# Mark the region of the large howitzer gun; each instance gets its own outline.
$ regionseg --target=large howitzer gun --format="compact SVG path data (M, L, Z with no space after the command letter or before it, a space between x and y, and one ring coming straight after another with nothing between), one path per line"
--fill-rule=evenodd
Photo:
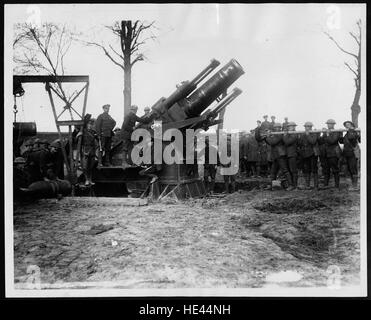
M228 87L240 77L245 71L234 58L201 85L200 84L208 75L220 65L219 61L213 59L197 76L190 81L185 81L178 85L176 90L167 98L161 98L152 106L150 114L146 117L150 119L150 125L139 125L138 127L142 127L150 128L154 121L162 121L163 129L175 128L179 129L186 128L202 128L206 130L212 125L216 124L215 120L221 111L237 97L242 91L235 87L230 94L225 94ZM206 110L215 100L219 103L211 110Z
M206 131L212 126L224 121L218 115L238 96L242 93L242 89L234 88L228 94L227 90L245 71L234 58L211 75L211 74L221 63L214 58L207 66L190 81L185 81L178 85L175 91L166 98L162 96L151 108L150 113L145 116L147 123L137 125L136 128L147 129L155 140L155 129L161 121L162 132L171 129L179 129L183 134L183 148L186 148L187 142L185 133L187 129L202 129ZM155 199L163 198L171 194L175 195L179 198L196 197L204 195L206 191L202 181L198 174L198 163L190 164L186 161L183 149L183 158L181 163L167 164L154 164L154 161L140 172L133 172L137 167L133 167L123 170L121 180L125 182L129 190L137 190L137 184L143 183L146 188L141 196L149 196ZM162 141L163 150L171 141ZM120 175L112 173L116 178ZM101 176L104 170L98 172Z

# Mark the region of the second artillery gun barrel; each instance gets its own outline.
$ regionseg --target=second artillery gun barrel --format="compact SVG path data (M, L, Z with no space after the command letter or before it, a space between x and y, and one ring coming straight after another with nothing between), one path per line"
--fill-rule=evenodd
M187 105L185 108L185 113L190 117L194 117L199 115L214 101L234 82L242 75L244 74L244 71L240 64L234 59L229 62L217 72L199 88L196 89L187 99Z

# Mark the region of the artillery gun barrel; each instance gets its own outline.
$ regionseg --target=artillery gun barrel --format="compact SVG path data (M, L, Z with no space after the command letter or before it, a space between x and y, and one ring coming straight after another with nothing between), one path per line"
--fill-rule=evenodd
M330 130L311 130L310 133L324 133L341 132L346 132L349 130L345 129L334 129ZM277 132L273 132L267 133L269 135L289 134L304 134L307 132L305 131L281 131ZM361 132L361 129L357 128L353 130L357 132Z
M236 97L242 93L242 90L238 88L234 88L231 92L220 101L217 104L210 112L212 116L217 116L217 114L221 112L224 108L232 102Z
M196 89L187 99L187 105L185 108L185 112L190 118L199 116L204 110L224 92L234 82L242 75L244 74L244 71L240 64L234 59L232 59L223 67L217 72L199 88Z
M208 66L205 67L195 78L190 81L186 81L179 85L175 91L167 98L163 101L163 108L168 109L175 103L179 100L186 97L196 89L199 83L213 71L216 67L220 65L220 62L215 59L212 59Z

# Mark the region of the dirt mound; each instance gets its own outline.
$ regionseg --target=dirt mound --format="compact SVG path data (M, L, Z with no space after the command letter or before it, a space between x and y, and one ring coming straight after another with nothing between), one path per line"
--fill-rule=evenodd
M325 210L332 211L334 207L343 206L353 205L353 200L345 195L341 195L333 193L316 195L313 193L305 197L301 196L293 197L292 195L288 197L276 198L270 199L266 199L252 204L253 207L258 210L264 212L280 214L291 213L302 213L312 211L321 210Z
M260 211L280 214L285 213L300 213L308 211L319 210L325 208L331 210L329 206L321 200L317 199L307 199L287 198L282 199L278 199L270 200L258 203L253 205L254 208Z

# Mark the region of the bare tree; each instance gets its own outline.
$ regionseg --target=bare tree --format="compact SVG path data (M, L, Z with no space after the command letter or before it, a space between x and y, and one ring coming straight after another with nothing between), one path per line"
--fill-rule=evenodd
M145 60L145 56L141 49L142 45L146 43L146 41L156 39L156 36L151 32L155 28L155 22L146 23L138 20L134 21L128 20L123 20L121 21L116 21L113 26L105 26L117 37L119 44L119 48L115 48L111 43L107 46L101 43L93 42L90 41L84 42L88 45L93 45L99 47L110 60L124 71L124 88L123 92L124 98L124 115L128 114L131 104L131 74L132 68L137 62Z
M26 74L30 72L40 74L54 76L65 75L65 58L72 44L77 38L78 34L71 31L64 25L60 25L53 23L45 23L38 27L28 23L16 24L14 30L13 48L14 50L13 60L15 65L14 73ZM60 82L50 83L52 89L68 106L72 100L75 92L70 95L66 93Z
M354 64L352 67L348 62L344 62L345 66L353 73L354 77L355 85L356 89L354 97L351 108L351 113L352 121L357 128L358 126L358 116L360 112L360 106L359 104L361 92L361 38L362 34L361 23L360 18L356 23L358 28L357 33L349 32L350 36L354 39L357 45L358 51L354 53L344 49L328 32L324 32L328 37L337 47L341 51L354 59Z

